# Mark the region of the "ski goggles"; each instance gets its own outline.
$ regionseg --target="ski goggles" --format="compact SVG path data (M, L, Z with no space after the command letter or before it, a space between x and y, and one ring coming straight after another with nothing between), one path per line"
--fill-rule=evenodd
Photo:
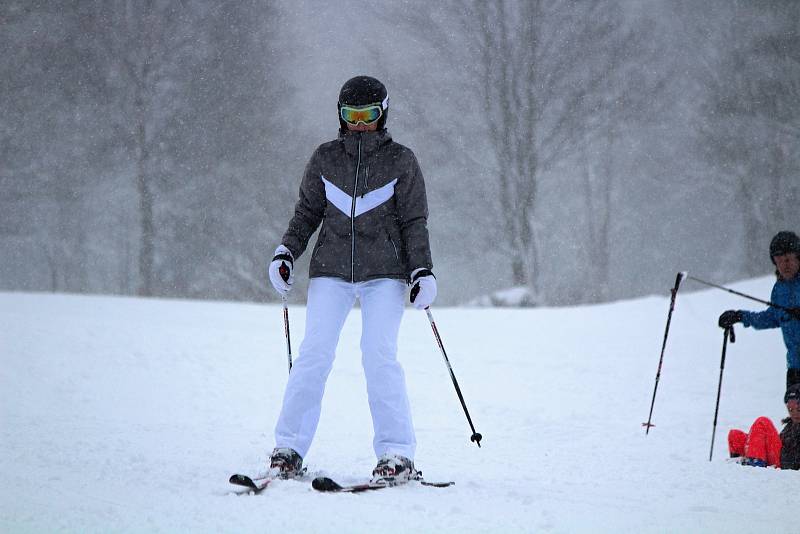
M367 125L369 125L379 120L383 114L383 110L381 104L369 104L371 105L357 107L342 105L339 112L341 119L347 123L354 125L361 123Z

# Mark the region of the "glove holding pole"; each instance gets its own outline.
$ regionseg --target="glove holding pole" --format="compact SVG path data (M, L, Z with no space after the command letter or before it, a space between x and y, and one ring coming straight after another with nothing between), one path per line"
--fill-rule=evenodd
M291 290L294 280L293 271L293 257L290 251L285 245L282 244L276 248L274 256L269 267L269 274L270 280L274 288L281 296L283 307L284 327L287 351L288 368L290 373L292 366L292 358L287 297L288 292Z
M437 288L436 279L431 270L426 268L417 268L411 274L411 282L410 301L416 309L427 309L433 302L437 295Z
M269 267L269 274L270 280L275 290L283 297L287 295L291 289L294 281L293 270L293 256L291 252L285 245L281 244L276 248L274 256Z
M727 310L722 313L719 317L718 322L718 327L725 329L731 329L732 333L732 328L734 324L739 323L743 321L743 315L741 310Z

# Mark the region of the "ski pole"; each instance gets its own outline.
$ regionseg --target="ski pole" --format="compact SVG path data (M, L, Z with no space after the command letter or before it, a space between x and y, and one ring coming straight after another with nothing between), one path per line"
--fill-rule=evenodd
M717 424L723 374L725 362L727 344L729 337L731 343L735 343L735 334L732 326L725 329L724 333L720 369L718 388L716 402L712 433L711 444L710 448L709 461L712 461L715 437Z
M482 438L482 435L476 431L468 411L461 391L453 371L434 320L429 307L426 307L425 309L435 337L444 359L457 394L469 424L472 431L471 440L481 447L480 442Z
M716 288L754 301L791 313L792 309L779 305L775 304L769 301L763 300L741 292L719 285L696 278L692 276L687 276L687 278L704 285Z
M660 378L664 355L670 326L672 316L675 306L677 293L682 280L687 276L687 272L679 272L676 277L675 285L671 290L671 298L662 346L655 381L648 419L649 420L641 425L646 427L646 435L648 435L651 427L656 426L651 423L655 399Z
M286 341L287 354L288 364L288 369L291 373L292 365L292 357L290 337L289 319L287 299L284 294L282 297L283 308L284 326Z

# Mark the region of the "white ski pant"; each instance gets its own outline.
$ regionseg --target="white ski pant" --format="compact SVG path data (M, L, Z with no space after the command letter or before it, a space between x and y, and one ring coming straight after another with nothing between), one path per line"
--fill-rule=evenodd
M403 370L396 358L399 328L404 309L406 289L405 282L393 279L383 279L354 283L335 278L312 278L308 290L307 311L305 335L290 374L283 400L282 408L275 430L276 447L289 447L305 458L317 428L326 381L332 367L340 334L346 318L356 299L360 299L362 319L361 352L374 433L373 447L377 457L387 454L398 454L413 460L416 444Z

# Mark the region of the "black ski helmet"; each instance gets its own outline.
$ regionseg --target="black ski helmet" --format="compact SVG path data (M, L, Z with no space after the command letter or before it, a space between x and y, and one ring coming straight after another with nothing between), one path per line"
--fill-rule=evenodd
M769 252L771 260L775 264L774 256L781 255L788 253L796 253L800 258L800 238L794 232L788 231L781 231L774 236L770 244Z
M787 388L784 398L784 403L788 403L789 400L800 400L800 383L795 383Z
M384 85L378 80L372 77L363 75L352 78L345 82L340 91L337 107L337 116L338 114L341 129L346 130L347 128L346 124L342 118L339 111L342 105L357 106L365 106L371 104L379 104L382 108L382 115L378 120L377 129L384 130L388 111L388 93Z

